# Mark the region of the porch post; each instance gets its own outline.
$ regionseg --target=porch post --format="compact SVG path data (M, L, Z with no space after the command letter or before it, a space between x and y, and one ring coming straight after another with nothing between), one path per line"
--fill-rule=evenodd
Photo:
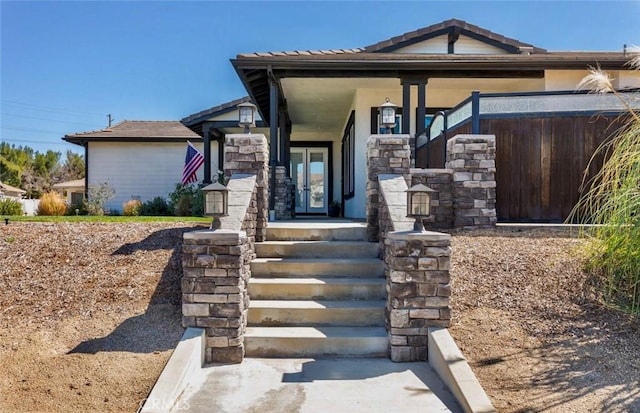
M286 157L286 150L287 150L285 141L287 137L286 128L286 119L285 115L286 111L283 107L279 111L279 154L278 165L284 166Z
M416 131L416 136L419 136L425 129L426 103L426 85L429 80L421 80L417 82L418 92L417 112Z
M411 82L407 79L402 79L402 106L403 104L402 113L402 119L401 134L410 134L410 104L411 86Z
M204 153L204 176L203 183L207 184L211 184L211 150L210 131L211 125L207 123L204 123L203 126Z
M480 134L480 121L479 117L480 113L480 106L479 108L480 100L480 91L473 91L472 94L472 134Z
M276 79L270 79L270 117L269 121L270 131L270 146L269 151L270 155L269 162L270 167L269 202L269 213L275 212L275 195L276 173L277 158L278 130L278 85Z

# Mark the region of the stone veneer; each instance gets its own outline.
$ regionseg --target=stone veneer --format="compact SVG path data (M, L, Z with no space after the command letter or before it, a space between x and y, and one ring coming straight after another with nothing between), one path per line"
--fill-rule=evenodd
M447 157L446 168L453 170L454 227L486 227L493 226L497 223L496 202L496 183L495 178L496 166L495 162L496 142L494 135L457 135L447 141Z
M379 240L379 190L378 176L384 174L391 174L402 175L408 183L410 179L410 163L411 153L409 141L410 135L372 135L367 142L367 173L366 194L367 198L366 207L366 220L368 228L368 241L375 242Z
M198 327L206 329L205 362L241 363L244 357L244 332L246 328L249 303L247 287L250 276L250 263L254 256L249 239L244 231L236 231L219 229L214 231L199 231L184 233L182 260L183 269L182 288L182 323L184 327Z
M428 355L427 337L429 327L448 327L450 323L451 311L449 304L450 288L449 268L450 264L450 235L433 232L405 232L390 232L385 239L385 267L387 291L386 320L389 336L391 361L401 362L426 360Z
M266 137L261 134L230 134L226 136L224 151L225 158L224 169L225 176L228 178L235 174L256 174L256 200L255 241L260 242L266 240L266 230L268 219L268 178L269 174L268 161L268 153L269 149Z
M249 303L248 282L251 276L250 263L255 257L254 242L264 240L266 236L268 191L267 141L264 135L227 135L225 149L225 174L229 179L227 185L229 192L228 216L220 218L220 229L185 233L183 239L182 264L183 268L182 289L182 322L184 327L199 327L206 329L205 362L240 363L244 357L244 335L246 328Z
M286 176L286 168L283 166L276 166L276 173L275 204L275 216L276 220L287 220L295 218L295 186L291 178Z
M452 185L453 171L449 169L411 169L411 186L419 184L423 184L437 192L432 193L431 202L431 218L425 221L425 228L430 229L444 229L453 227L453 214L454 216Z

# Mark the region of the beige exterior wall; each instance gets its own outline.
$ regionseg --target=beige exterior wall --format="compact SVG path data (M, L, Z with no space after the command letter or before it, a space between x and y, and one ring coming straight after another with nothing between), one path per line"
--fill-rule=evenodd
M238 109L234 109L234 110L224 113L220 115L209 118L208 121L236 121L236 123L239 119L239 113ZM261 118L258 112L256 112L256 121L261 120Z
M635 70L633 71L619 71L616 73L612 73L612 75L615 79L614 80L614 87L621 89L628 88L640 88L640 70Z
M587 70L545 70L545 91L561 91L576 90L577 86L583 77L587 75Z
M121 211L123 203L133 197L138 197L144 202L152 199L157 196L168 198L168 194L174 190L176 184L180 182L184 165L187 145L183 142L171 143L115 143L89 142L89 168L88 172L89 186L96 186L106 181L115 191L115 196L106 204L107 208ZM217 143L212 141L212 175L218 170L217 161ZM204 170L204 165L197 171L198 181L203 180ZM199 151L203 153L203 143L192 143Z

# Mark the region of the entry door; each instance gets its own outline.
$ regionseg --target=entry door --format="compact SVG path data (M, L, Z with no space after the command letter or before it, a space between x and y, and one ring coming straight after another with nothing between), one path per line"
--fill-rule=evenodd
M328 185L327 187L328 175L328 169L327 165L328 155L328 148L291 148L291 163L290 168L291 172L291 176L296 188L296 213L327 213Z

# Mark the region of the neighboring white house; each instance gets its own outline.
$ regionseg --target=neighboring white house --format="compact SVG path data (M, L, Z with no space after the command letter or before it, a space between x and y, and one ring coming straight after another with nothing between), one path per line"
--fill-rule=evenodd
M63 195L68 205L81 205L85 196L85 186L86 182L84 178L80 179L56 183L57 184L52 185L52 188Z
M187 147L187 141L191 141L199 151L203 150L202 138L179 122L175 121L124 121L104 130L65 135L64 140L84 147L85 151L87 183L89 187L107 183L115 192L115 196L105 205L108 209L121 211L123 203L131 199L138 199L144 202L159 196L168 199L168 194L174 191L177 184L181 182ZM202 181L203 167L198 172L198 179ZM214 161L211 165L213 171L219 169Z
M21 199L24 194L26 194L26 191L16 187L14 187L0 181L0 198L5 198L3 197L10 198Z

